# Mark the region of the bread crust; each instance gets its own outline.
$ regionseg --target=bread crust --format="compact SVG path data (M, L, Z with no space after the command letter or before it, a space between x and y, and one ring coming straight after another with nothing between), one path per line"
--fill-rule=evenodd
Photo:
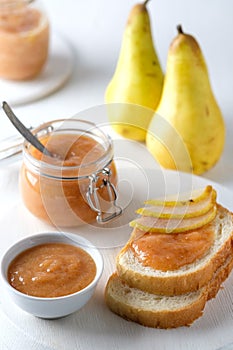
M231 253L225 262L225 264L217 270L214 276L207 286L208 295L207 296L207 301L213 298L215 298L223 282L227 279L231 272L233 268L233 245L232 248Z
M119 283L119 279L122 285L127 286L125 281L121 280L117 273L111 275L107 283L105 290L105 300L110 310L127 320L136 322L144 326L155 328L161 328L165 329L172 328L176 328L182 326L190 326L195 320L201 316L208 300L215 297L218 292L221 285L229 275L233 267L233 252L228 258L223 267L219 268L210 282L204 287L200 291L196 299L192 303L185 305L174 310L166 309L159 311L148 310L140 307L136 307L132 304L128 303L121 299L114 296L112 292L112 286L115 282Z
M182 326L188 326L193 323L194 320L201 316L206 302L207 297L205 293L201 294L199 298L188 308L182 308L174 310L164 310L156 312L149 310L145 310L140 308L136 308L117 299L110 293L110 288L112 283L114 283L114 279L118 277L116 273L109 278L106 288L105 297L106 303L110 309L112 311L118 315L129 321L135 322L147 327L168 329L169 328L174 328Z
M177 274L161 276L157 275L153 276L147 274L143 274L124 265L121 258L125 253L125 249L127 249L127 245L121 250L116 259L116 266L118 274L122 280L123 280L130 286L151 293L168 296L185 294L194 291L198 290L210 282L215 272L221 267L232 252L232 240L233 232L230 232L228 238L217 252L210 258L206 264L193 271L188 271L184 274ZM232 213L218 204L218 213L224 216L230 214L233 222Z

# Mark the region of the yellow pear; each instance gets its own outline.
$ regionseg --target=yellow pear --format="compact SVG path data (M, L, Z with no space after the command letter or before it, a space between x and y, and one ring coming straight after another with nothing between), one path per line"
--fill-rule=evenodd
M211 196L215 202L217 193L216 192L212 187L211 185L207 185L206 187L198 189L191 189L190 191L186 192L178 193L174 195L167 195L166 198L156 199L149 199L144 202L147 205L160 206L171 207L178 206L191 205L195 205L207 199Z
M141 208L137 209L135 212L143 216L150 216L160 218L171 219L177 219L190 218L200 216L208 212L216 203L216 191L210 186L206 186L203 192L198 197L190 198L186 200L178 201L164 201L152 200L146 201L146 204L151 204Z
M165 233L176 233L183 232L200 228L212 221L215 217L217 212L217 205L213 205L209 211L203 214L198 216L185 218L181 219L171 218L167 219L158 217L148 216L142 216L130 222L130 226L138 229L144 232Z
M146 143L149 150L158 162L165 168L173 169L201 174L211 168L219 159L223 150L225 138L225 129L223 117L212 91L209 78L207 67L199 45L194 37L188 34L183 33L181 26L177 26L178 34L171 43L168 54L167 62L166 75L161 99L155 114L150 123L146 139Z
M141 141L145 140L147 128L160 99L163 82L163 74L158 57L155 50L151 33L150 20L147 8L148 0L143 3L134 5L130 13L124 33L120 53L115 72L112 79L107 87L105 95L105 100L110 123L115 131L125 137L136 140Z

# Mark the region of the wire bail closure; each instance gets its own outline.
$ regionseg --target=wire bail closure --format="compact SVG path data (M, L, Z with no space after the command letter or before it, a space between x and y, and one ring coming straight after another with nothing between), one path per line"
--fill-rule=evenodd
M117 192L115 186L111 183L110 179L111 175L111 171L108 167L101 169L99 173L94 173L88 177L90 181L86 195L87 200L89 205L91 209L98 213L96 219L98 223L105 223L120 215L121 215L122 211L121 207L117 205L116 200L117 202ZM109 214L109 212L104 212L101 207L100 201L98 197L98 190L106 187L109 199L112 204L111 208L115 209ZM100 175L104 175L101 184L97 187L97 183L100 178Z

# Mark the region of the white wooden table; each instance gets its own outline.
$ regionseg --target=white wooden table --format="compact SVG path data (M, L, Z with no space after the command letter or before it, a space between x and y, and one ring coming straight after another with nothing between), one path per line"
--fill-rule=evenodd
M208 303L203 316L190 327L168 330L149 329L125 320L110 312L104 302L104 288L109 275L115 270L115 256L128 237L130 230L126 222L131 219L134 207L141 203L145 195L158 193L165 184L169 191L176 190L178 185L193 183L196 187L210 182L218 189L219 201L233 211L233 101L232 97L233 85L233 45L230 39L233 34L233 24L232 19L233 3L227 0L219 1L205 1L165 0L149 2L149 8L151 13L152 27L158 50L164 69L168 46L175 34L176 25L182 22L184 30L193 33L199 41L207 61L214 91L224 115L227 129L225 150L218 164L200 178L180 177L164 172L161 178L166 179L158 187L161 170L147 153L143 145L120 139L114 135L122 183L122 192L131 195L131 207L123 195L123 203L131 208L126 211L118 230L112 230L109 235L105 231L96 236L86 228L80 229L78 233L86 236L101 248L105 264L103 275L93 298L82 310L66 318L50 321L39 319L24 313L3 296L0 286L0 350L24 350L123 349L141 349L186 350L197 349L214 350L233 341L233 300L233 274L227 281L215 300ZM48 120L78 115L98 123L106 124L107 120L96 112L96 106L103 105L105 88L112 75L120 46L122 34L129 10L135 2L130 0L109 1L105 0L76 2L69 0L65 2L50 0L44 3L51 20L52 29L64 36L71 46L74 59L73 73L69 81L57 92L33 103L16 107L14 112L28 125L37 125ZM0 168L0 255L16 240L26 235L52 229L30 215L21 203L17 185L20 162ZM6 118L1 115L0 140L16 132ZM159 179L153 183L151 172L155 173L154 180ZM4 100L4 91L0 94Z

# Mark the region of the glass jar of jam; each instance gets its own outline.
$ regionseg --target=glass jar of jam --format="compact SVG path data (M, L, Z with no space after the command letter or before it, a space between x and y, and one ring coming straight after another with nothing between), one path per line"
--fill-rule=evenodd
M0 0L0 77L5 79L14 80L25 80L34 78L42 69L47 59L49 43L49 25L47 17L39 0Z
M59 227L72 227L87 223L91 223L96 220L101 223L108 221L121 213L121 209L116 205L117 193L116 195L117 175L116 167L113 158L113 146L111 138L93 123L73 118L69 119L55 120L44 124L32 131L46 147L49 151L53 153L54 157L47 156L36 149L25 140L23 147L23 161L20 173L20 190L24 204L32 214L39 218Z

